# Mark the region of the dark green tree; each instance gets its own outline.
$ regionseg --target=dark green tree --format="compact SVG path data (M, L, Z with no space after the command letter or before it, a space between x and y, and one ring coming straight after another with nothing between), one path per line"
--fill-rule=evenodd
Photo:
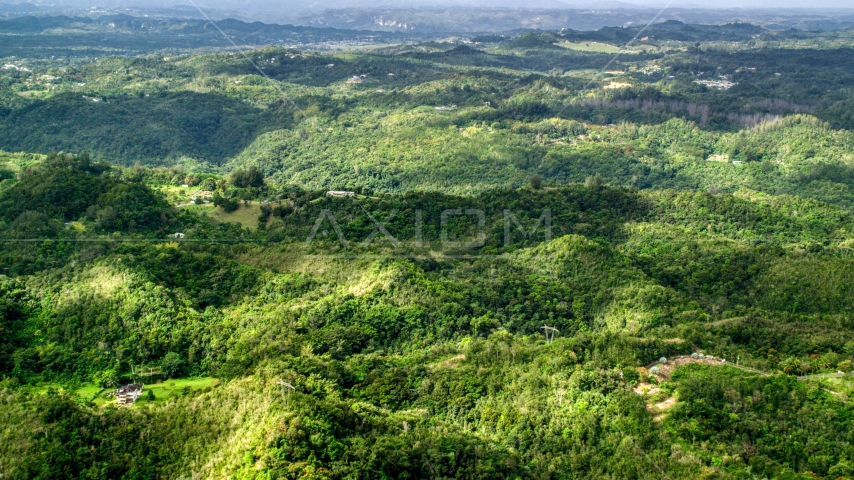
M178 354L174 352L168 352L162 359L160 364L163 375L170 378L178 375L182 372L186 361Z

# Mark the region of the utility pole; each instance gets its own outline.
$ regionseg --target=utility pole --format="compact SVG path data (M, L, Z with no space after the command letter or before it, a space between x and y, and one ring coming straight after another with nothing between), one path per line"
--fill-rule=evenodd
M544 330L544 333L548 344L551 344L554 339L554 337L555 333L559 333L559 330L553 327L552 327L545 325L540 328Z
M280 380L276 382L281 388L282 397L287 407L290 394L295 391L295 387L289 382L284 381Z

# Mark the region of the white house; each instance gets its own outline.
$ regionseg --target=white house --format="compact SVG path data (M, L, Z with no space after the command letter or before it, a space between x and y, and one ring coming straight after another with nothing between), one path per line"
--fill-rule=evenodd
M139 384L127 384L119 387L116 392L116 396L118 404L133 404L139 397L142 393L143 389L143 385Z
M336 197L351 197L355 196L355 192L349 191L327 191L325 196Z

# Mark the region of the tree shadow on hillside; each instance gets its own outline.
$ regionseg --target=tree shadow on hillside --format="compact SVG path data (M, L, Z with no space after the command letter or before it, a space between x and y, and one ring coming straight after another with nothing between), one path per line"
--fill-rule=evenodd
M0 121L0 150L47 153L58 151L73 152L88 151L112 162L128 165L138 161L148 165L169 164L177 158L186 157L213 164L220 164L239 153L259 135L268 131L289 127L293 122L292 112L285 106L260 109L222 95L187 92L177 92L158 95L98 98L66 93L12 112Z

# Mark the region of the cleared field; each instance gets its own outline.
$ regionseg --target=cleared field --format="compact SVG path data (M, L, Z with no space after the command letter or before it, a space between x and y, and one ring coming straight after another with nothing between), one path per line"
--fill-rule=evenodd
M182 208L197 214L204 214L208 217L220 223L237 223L244 227L254 230L258 228L259 223L258 218L261 213L259 202L250 202L246 205L242 202L240 202L239 208L233 212L227 213L223 211L221 207L215 207L211 204L195 205L189 205Z
M201 378L181 379L172 379L157 383L144 385L143 394L135 405L140 406L163 403L173 396L180 396L193 391L202 390L206 388L212 388L220 384L219 380L211 377L199 377ZM148 391L154 392L155 400L147 400Z
M622 50L614 45L597 42L573 42L565 41L555 44L561 47L573 50L600 53L618 53Z
M220 208L214 208L209 216L220 222L238 223L245 227L252 229L256 229L259 224L258 218L261 213L259 202L250 202L246 206L241 201L239 208L233 212L227 213Z
M58 392L65 392L81 401L93 401L97 404L102 404L106 402L99 394L107 390L92 384L85 384L73 390L69 390L57 383L43 383L34 388L33 393L40 394L46 394L51 390Z
M88 399L92 399L102 391L105 390L100 387L95 385L84 385L75 391L76 395L82 398Z
M163 186L152 186L151 188L158 191L163 194L167 201L175 205L185 204L191 201L192 195L200 191L198 187Z
M185 379L170 379L159 383L145 384L142 396L135 405L147 405L163 403L173 396L180 396L195 391L214 387L220 384L219 380L211 377L200 377ZM58 392L65 392L83 402L91 401L98 406L116 402L115 397L107 395L116 388L102 388L93 384L84 384L73 390L69 390L59 384L51 383L44 383L34 388L33 393L45 395L51 390ZM155 401L147 400L148 391L152 391L155 396Z

